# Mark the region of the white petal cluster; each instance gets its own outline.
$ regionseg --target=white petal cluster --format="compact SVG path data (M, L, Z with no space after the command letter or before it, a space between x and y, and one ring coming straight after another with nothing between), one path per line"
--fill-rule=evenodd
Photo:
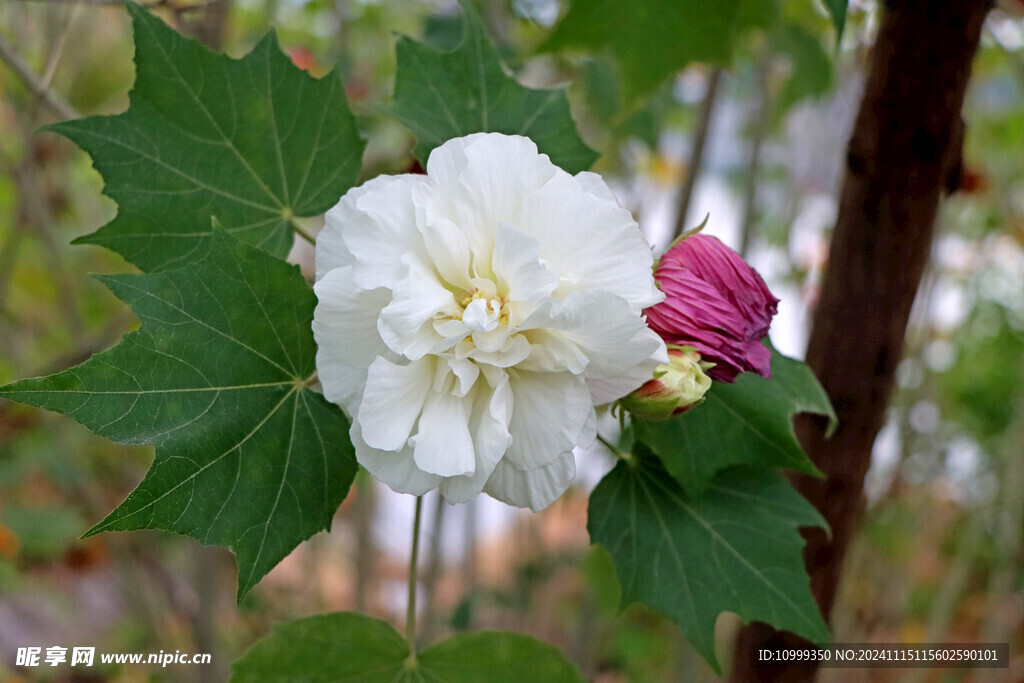
M526 137L480 133L448 142L431 153L425 175L381 176L348 192L330 212L317 242L314 332L318 344L317 367L326 398L342 406L352 418L351 436L360 464L396 491L419 495L435 488L451 503L469 501L483 491L512 505L541 510L563 493L575 475L574 446L587 446L595 438L595 406L618 399L650 379L657 364L668 362L663 342L645 324L641 310L663 299L652 278L652 252L628 211L622 209L600 177L589 172L572 176L558 168Z

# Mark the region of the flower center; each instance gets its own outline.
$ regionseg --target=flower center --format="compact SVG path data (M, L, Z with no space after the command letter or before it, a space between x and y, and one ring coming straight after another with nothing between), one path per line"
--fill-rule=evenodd
M531 344L517 329L519 318L514 304L506 293L499 293L497 284L489 278L473 278L470 288L454 291L455 301L462 311L438 315L433 322L434 330L445 340L433 348L433 353L445 354L451 353L453 357L500 367L510 367L522 361L530 354Z
M479 289L476 289L461 301L463 309L462 322L471 332L491 332L500 325L509 325L509 314L507 298L488 294Z

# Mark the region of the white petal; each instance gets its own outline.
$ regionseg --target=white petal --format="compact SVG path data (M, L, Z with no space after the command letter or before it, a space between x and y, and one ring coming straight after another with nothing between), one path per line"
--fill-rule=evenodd
M595 196L601 199L610 200L618 204L618 200L600 175L592 172L584 171L575 175L574 178L582 189Z
M317 236L315 254L316 280L320 280L333 269L354 264L354 258L344 242L343 235L347 225L367 225L370 219L356 209L355 202L362 195L386 184L393 178L389 176L380 176L362 185L350 189L335 206L326 212L324 227Z
M430 211L447 218L464 230L473 252L478 259L487 259L478 271L481 275L488 276L482 269L489 264L498 222L503 221L516 224L521 216L523 196L543 186L558 170L546 155L538 154L535 143L526 137L487 133L480 133L449 141L432 151L426 168L436 191L435 199L430 205Z
M588 448L592 446L596 440L597 432L597 415L595 410L591 410L585 423L576 440L577 447L582 448Z
M414 424L421 411L435 374L436 358L430 357L403 366L395 364L383 358L377 358L369 367L366 386L357 419L361 425L363 437L368 445L387 451L394 451L404 447Z
M561 299L573 292L588 289L601 289L624 298L635 313L662 300L664 295L655 286L652 274L653 256L650 248L630 213L610 200L603 200L581 189L572 177L557 174L544 188L526 197L522 223L516 224L540 242L540 255L559 276L562 281L553 294Z
M659 364L655 361L651 361L631 368L629 372L617 377L594 379L587 379L587 385L590 390L594 405L603 405L617 400L627 395L653 378L654 373Z
M519 229L503 221L498 223L495 247L492 259L492 266L501 292L506 293L510 301L523 302L540 302L547 298L559 283L558 276L553 273L539 260L539 242Z
M493 390L488 387L479 387L471 423L476 425L474 440L476 459L476 468L473 475L447 478L441 483L439 489L447 501L451 503L469 502L479 494L504 454L511 440L508 425L513 409L513 400L507 374L502 371L496 385Z
M593 409L590 392L581 378L568 372L554 373L527 372L516 369L509 371L514 404L510 427L512 442L504 458L520 468L528 470L546 466L561 454L573 448Z
M431 391L427 396L419 422L419 431L410 441L414 447L414 457L417 467L424 471L444 477L460 476L474 473L476 463L473 443L469 430L469 419L472 401L464 398L459 398L446 391Z
M491 496L508 504L520 507L528 507L535 512L542 510L564 493L575 476L575 460L571 450L560 454L554 461L543 467L527 471L517 468L506 459L502 460L495 469L484 489Z
M465 359L449 358L447 363L457 380L454 390L454 395L461 398L466 396L473 387L480 374L479 366L475 363Z
M375 477L385 483L396 492L421 495L437 487L441 480L438 476L424 472L415 465L412 447L406 447L398 451L386 451L373 448L366 444L362 436L359 423L354 421L350 433L358 462Z
M391 303L383 309L379 318L378 329L383 340L394 352L412 359L419 359L443 338L428 323L438 312L456 316L460 311L451 293L439 283L434 273L419 259L410 256L407 267L407 275L395 284Z
M464 289L470 289L472 255L469 243L464 232L448 219L440 216L426 216L420 229L428 253L432 263L442 278L451 285Z
M463 324L472 331L490 332L498 327L498 316L493 310L493 304L489 307L489 301L484 299L476 299L471 301L464 311L462 317Z
M633 313L626 301L619 297L603 291L585 290L571 294L560 306L553 309L551 316L551 327L577 346L588 360L586 374L588 378L602 378L615 377L649 359L664 348L664 344L658 335L649 329L641 317Z
M469 357L481 363L501 368L513 367L527 359L531 353L532 347L528 339L523 334L518 334L508 337L506 328L490 333L475 333L472 338L477 347L470 352ZM486 335L499 336L499 332L505 334L504 342L499 346L491 341ZM494 347L493 351L487 350Z
M650 357L631 367L625 366L615 373L605 373L603 376L595 372L593 378L588 372L587 381L595 405L602 405L622 398L651 379L658 366L668 362L667 347L658 335L646 327L637 332L630 344L641 348L645 346L650 347L652 342L657 345Z
M325 231L340 232L346 248L353 256L355 282L362 288L391 287L405 276L406 269L402 256L410 253L422 259L427 258L427 252L417 227L415 207L412 200L413 189L429 182L426 177L419 175L397 176L379 176L345 195L336 207L328 212ZM326 266L331 257L329 252L320 258L321 246L318 237L317 253L319 274L321 259Z
M558 372L567 371L577 375L585 373L589 361L586 356L577 345L556 331L544 329L532 329L525 332L523 336L527 337L531 343L531 351L528 359L518 366L526 370L541 372Z
M314 337L318 345L316 366L325 397L353 414L358 406L369 365L378 355L395 359L381 339L377 329L377 320L383 307L387 305L391 297L387 289L359 290L352 280L351 267L346 266L333 269L314 286L318 300L312 325Z

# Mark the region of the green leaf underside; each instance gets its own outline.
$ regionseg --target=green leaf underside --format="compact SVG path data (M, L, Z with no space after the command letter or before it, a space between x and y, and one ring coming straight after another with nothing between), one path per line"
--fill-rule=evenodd
M827 416L833 425L836 418L828 397L806 364L784 356L772 349L771 377L766 379L750 372L741 374L734 383L714 382L703 403L676 417L656 422L634 421L637 438L661 458L668 470L690 495L698 495L719 471L736 465L774 466L787 468L816 476L822 476L803 450L796 437L792 419L796 413L806 412Z
M787 484L779 473L766 469L738 468L724 473L709 486L702 497L688 497L652 456L643 453L636 464L620 462L600 483L590 498L588 527L592 542L602 544L610 553L622 588L624 603L639 601L671 618L710 665L719 671L714 649L714 629L717 616L724 611L735 612L746 622L759 620L819 643L828 642L829 633L812 596L802 556L803 539L797 527L824 525L819 513Z
M537 145L540 152L548 155L554 163L571 174L589 169L598 155L581 140L571 115L569 103L564 89L540 90L524 88L505 72L495 47L487 36L477 13L469 3L461 1L464 17L464 35L461 45L453 51L445 52L402 36L397 43L397 68L394 103L387 111L412 130L418 140L413 154L425 165L431 151L449 139L479 132L493 132L530 137Z
M270 635L260 640L232 666L232 682L274 682L283 681L383 683L405 681L423 681L457 683L520 683L555 683L584 681L583 677L558 649L527 635L507 632L481 631L456 636L418 653L414 663L408 662L409 648L403 637L386 622L357 613L333 613L304 618L274 627Z
M119 204L118 215L100 230L75 241L109 248L146 271L166 269L203 257L211 242L211 216L216 216L226 229L240 239L283 258L293 242L291 218L323 214L357 179L365 143L359 136L339 79L333 74L318 80L296 68L279 48L273 34L266 35L247 56L237 60L210 51L196 41L184 38L139 5L126 3L134 26L136 77L129 109L120 115L91 117L48 126L88 152L105 182L104 192Z
M618 0L574 0L568 12L541 48L546 51L567 48L579 48L610 53L620 66L622 87L627 100L650 93L669 76L692 62L709 62L725 65L731 60L733 40L740 18L741 0L655 0L640 3L622 2Z
M316 297L297 269L217 230L207 259L179 270L140 275L100 276L101 280L138 315L142 328L125 336L118 345L69 370L48 377L23 380L0 387L0 397L66 414L100 435L123 444L156 444L155 462L138 488L88 535L110 530L161 529L191 536L204 543L230 546L239 563L239 599L302 541L329 526L334 513L346 494L356 470L346 419L339 409L305 385L314 372L315 347L310 325Z

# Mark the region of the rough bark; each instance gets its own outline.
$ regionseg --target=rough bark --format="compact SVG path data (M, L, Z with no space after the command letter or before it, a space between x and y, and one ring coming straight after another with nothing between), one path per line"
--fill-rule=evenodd
M804 448L827 477L822 481L805 477L793 478L797 487L822 513L832 529L831 539L819 531L807 531L806 561L815 598L827 619L836 597L844 556L864 510L863 486L875 437L883 424L903 346L908 317L929 255L935 217L942 193L956 190L961 173L962 103L989 2L985 0L887 0L858 116L849 144L839 212L819 302L814 314L807 359L835 406L840 426L829 440L824 437L825 422L805 416L796 423ZM732 674L733 681L810 681L817 671L807 667L758 668L749 657L757 648L803 643L795 636L756 622L742 629L737 639Z

